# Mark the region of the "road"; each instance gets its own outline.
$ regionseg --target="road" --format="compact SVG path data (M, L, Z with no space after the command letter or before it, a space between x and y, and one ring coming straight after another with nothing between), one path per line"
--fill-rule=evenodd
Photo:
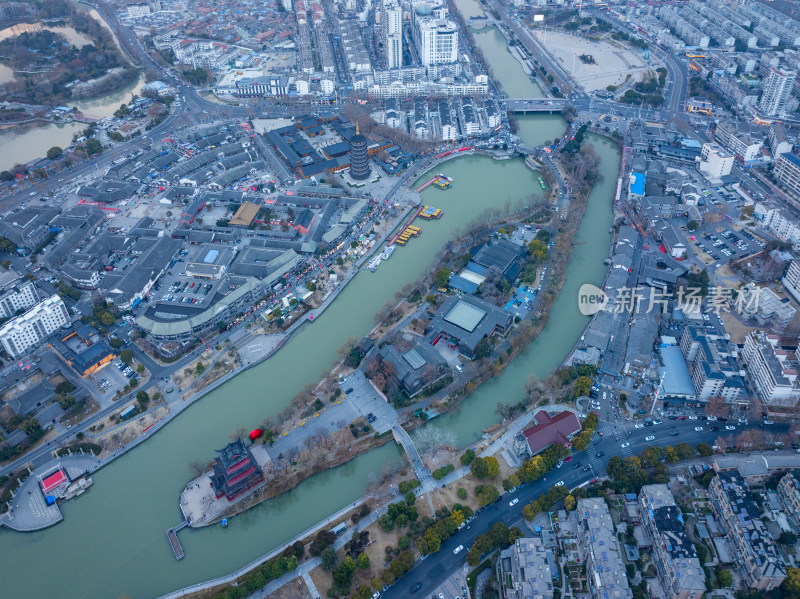
M406 598L411 595L410 589L417 583L423 584L418 595L425 597L455 573L463 570L467 552L479 535L487 531L497 522L503 522L508 526L519 526L523 531L527 530L521 514L523 507L541 494L547 491L558 481L563 481L568 488L572 489L602 475L593 464L600 458L593 457L599 452L605 452L604 461L615 455L625 457L638 453L650 445L663 446L684 442L694 446L701 442L712 444L720 433L710 431L707 423L700 421L675 421L665 420L663 424L637 430L629 426L625 428L630 446L623 449L615 435L606 433L582 452L575 454L573 461L565 464L561 469L553 470L545 477L522 487L513 495L505 494L494 504L486 508L469 526L462 529L449 539L443 542L438 552L418 562L411 571L383 594L384 599ZM453 551L458 545L463 545L465 549L454 556ZM508 506L511 498L519 498L519 503L514 506ZM786 427L773 424L772 429L785 432ZM695 426L701 426L706 430L699 432L694 430ZM611 425L607 423L601 423L600 431ZM655 440L648 442L645 437L655 435ZM590 464L593 468L587 472L582 469ZM668 434L675 431L680 434L675 436ZM736 432L724 433L731 436ZM669 431L668 426L676 427Z

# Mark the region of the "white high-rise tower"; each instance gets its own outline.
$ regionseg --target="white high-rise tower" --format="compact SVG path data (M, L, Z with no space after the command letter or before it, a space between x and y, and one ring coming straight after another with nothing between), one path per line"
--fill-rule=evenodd
M784 115L786 111L788 101L791 96L796 74L795 70L790 70L772 67L763 84L764 89L762 97L759 104L759 108L765 116L775 116L780 117Z

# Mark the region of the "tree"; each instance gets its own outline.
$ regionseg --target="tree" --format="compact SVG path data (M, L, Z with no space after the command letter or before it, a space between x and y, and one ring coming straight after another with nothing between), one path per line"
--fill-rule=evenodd
M462 455L460 459L462 465L467 466L471 464L474 459L475 459L476 455L474 450L470 448L465 451Z
M87 141L85 145L87 156L93 156L102 152L103 150L101 143L96 139L92 138Z
M331 546L327 546L322 551L320 555L322 562L322 567L328 571L332 571L336 565L337 559L336 553L335 549Z
M722 569L717 574L717 579L720 585L724 588L731 587L733 583L733 578L731 572L726 569Z
M575 397L586 396L588 395L591 389L592 383L592 379L587 376L580 376L575 382L574 393Z
M482 486L480 493L478 493L478 499L479 505L483 507L492 503L499 498L499 492L497 488L490 484Z
M48 159L55 160L61 158L63 155L63 149L57 146L53 146L47 151L46 155Z
M115 337L115 338L110 339L109 344L112 349L119 349L122 347L123 343L121 339Z
M472 475L481 480L486 478L488 474L489 469L485 459L480 457L476 457L470 464L470 468Z
M665 448L664 456L666 463L673 464L679 461L678 456L674 447L669 446Z
M436 283L439 288L446 288L448 284L451 273L449 269L443 267L437 270L436 275Z
M198 362L195 369L197 374L199 375L203 373L205 369L205 367L202 362Z
M143 390L140 390L137 394L137 400L142 406L146 406L149 402L150 398L147 392Z
M722 396L714 396L709 398L708 402L705 408L706 415L718 418L727 418L730 412L730 406Z
M133 351L128 349L120 351L119 357L122 362L128 365L130 365L134 357Z
M487 471L486 478L492 479L496 477L499 473L499 464L498 459L492 456L488 456L485 460L487 467Z
M788 566L786 570L787 575L780 588L785 599L800 599L800 569L794 567Z
M364 551L358 555L357 564L358 568L364 570L368 570L370 567L370 560L368 555ZM407 539L409 537L401 537Z
M564 500L564 505L565 509L569 511L573 511L575 509L576 505L576 500L572 495L568 495Z
M700 443L697 447L697 451L701 456L706 457L712 455L713 451L711 447L708 443Z
M689 220L687 224L687 228L689 231L693 231L697 229L699 225L698 221L694 220Z
M468 493L466 489L462 487L459 487L457 493L458 498L462 500L466 499L468 497Z
M319 556L325 548L333 544L337 535L329 530L322 530L317 535L309 547L309 551L312 556Z
M474 354L476 359L481 359L486 358L490 355L491 351L491 347L488 342L487 338L483 338L477 343Z
M591 431L585 430L577 435L572 439L572 443L575 450L579 452L584 450L589 444L591 440Z
M792 533L787 531L783 531L780 535L779 540L780 543L786 545L795 545L798 539L796 535Z

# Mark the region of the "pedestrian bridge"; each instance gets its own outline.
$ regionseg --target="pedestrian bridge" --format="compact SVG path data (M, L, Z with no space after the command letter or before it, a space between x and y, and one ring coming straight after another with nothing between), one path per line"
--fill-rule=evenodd
M505 101L506 107L508 112L520 112L524 113L531 112L544 112L548 113L559 112L568 104L568 100L563 98L536 98L530 99L522 98L506 99Z

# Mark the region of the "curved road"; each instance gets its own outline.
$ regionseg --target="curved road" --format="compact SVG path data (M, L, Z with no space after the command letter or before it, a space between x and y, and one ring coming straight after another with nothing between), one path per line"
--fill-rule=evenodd
M631 446L623 450L620 443L613 434L606 433L601 437L595 434L595 439L587 449L574 455L573 461L567 463L560 469L551 470L545 477L524 486L513 495L503 494L495 504L489 506L473 520L468 528L463 528L452 537L443 542L438 552L415 564L413 569L383 594L384 599L398 599L412 596L410 589L417 583L423 584L418 595L425 598L456 572L463 571L467 552L479 535L487 531L497 522L504 522L508 527L519 526L525 533L528 529L521 515L524 506L549 489L561 479L570 490L600 475L594 468L588 471L583 470L595 457L598 452L605 452L604 461L615 455L625 457L639 453L649 446L665 446L685 442L693 446L703 442L713 444L717 436L731 436L741 432L709 431L711 424L724 430L724 424L690 420L680 421L665 420L662 424L637 430L631 426L620 427ZM787 425L773 425L768 428L773 432L786 432ZM508 503L512 497L519 499L519 503L512 507ZM465 549L454 556L453 551L459 545L463 545ZM656 440L649 442L645 440L648 435L654 435ZM601 422L600 431L612 425ZM694 430L697 425L705 429L701 433ZM676 430L680 435L669 436Z

